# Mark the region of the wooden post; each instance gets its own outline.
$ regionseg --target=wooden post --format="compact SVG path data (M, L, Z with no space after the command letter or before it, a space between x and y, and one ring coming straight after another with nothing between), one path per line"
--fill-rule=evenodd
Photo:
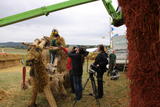
M50 89L49 85L48 85L44 87L44 93L46 97L46 99L47 99L50 106L51 107L57 107L57 105L54 97Z

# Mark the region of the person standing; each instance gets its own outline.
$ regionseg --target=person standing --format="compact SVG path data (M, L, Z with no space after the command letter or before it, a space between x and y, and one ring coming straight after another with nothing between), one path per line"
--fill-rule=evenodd
M72 74L74 89L76 97L75 100L77 100L77 101L81 99L82 97L82 79L83 69L84 57L88 55L88 53L86 52L84 53L83 49L79 47L80 48L77 48L68 54L72 61Z
M96 56L95 61L93 64L97 69L96 73L97 71L97 77L98 91L98 98L102 98L104 93L103 92L103 75L105 71L106 73L106 67L108 63L108 59L106 58L108 58L108 54L105 52L104 47L103 45L99 45L98 48L98 52L100 53Z
M54 61L57 54L57 49L60 49L57 47L65 47L65 42L63 38L63 37L60 36L58 32L58 30L54 29L53 29L51 34L50 37L50 44L51 48L50 51L49 50L50 54L50 63L53 64L54 64ZM53 50L52 48L53 46L54 48Z
M114 68L116 64L116 58L115 51L111 51L113 52L109 55L109 68L107 76L108 75L109 77Z
M71 89L71 93L75 93L74 84L73 79L73 75L72 64L72 60L69 56L68 60L70 67L69 76L70 74L70 81ZM71 51L69 52L73 53L77 52L75 51L76 47L73 47ZM69 68L68 66L67 68Z

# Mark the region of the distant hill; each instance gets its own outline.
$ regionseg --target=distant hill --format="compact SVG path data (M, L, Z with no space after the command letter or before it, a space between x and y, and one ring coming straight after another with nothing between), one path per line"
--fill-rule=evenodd
M23 43L20 42L3 42L5 43L0 43L0 48L13 48L22 49L26 49L27 47L21 44ZM73 45L68 44L67 47L72 46L72 47L75 46L75 47L80 46L86 48L93 48L98 46L94 45L75 45L71 44ZM110 46L105 46L108 47Z
M23 45L22 46L21 42L3 42L5 43L0 43L0 47L3 48L12 48L25 49L27 47Z

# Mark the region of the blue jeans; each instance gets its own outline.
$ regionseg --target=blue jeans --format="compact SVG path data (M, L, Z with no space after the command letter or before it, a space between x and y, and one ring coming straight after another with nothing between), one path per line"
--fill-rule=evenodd
M74 71L70 70L70 79L71 87L72 91L71 89L72 93L75 93L74 85L73 78L73 73L72 72Z
M56 51L52 51L54 52L50 52L50 63L53 64L54 62L54 60L56 56Z
M73 75L73 82L75 91L76 99L76 100L80 100L82 97L82 76L80 75L81 76L77 75Z

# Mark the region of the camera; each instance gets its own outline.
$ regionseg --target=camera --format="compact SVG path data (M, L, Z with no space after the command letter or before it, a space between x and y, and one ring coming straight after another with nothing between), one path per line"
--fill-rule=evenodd
M89 70L90 75L91 74L95 74L97 72L98 68L99 67L97 67L93 64L91 64Z
M85 57L90 53L83 48L79 48L79 53Z

